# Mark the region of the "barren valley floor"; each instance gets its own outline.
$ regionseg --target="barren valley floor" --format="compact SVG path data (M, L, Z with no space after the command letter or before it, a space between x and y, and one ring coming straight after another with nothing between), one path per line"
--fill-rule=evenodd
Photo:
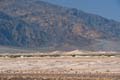
M0 60L0 80L120 80L120 58L118 57L87 57L70 57L65 56L67 57L30 57L12 58L5 58L1 57Z

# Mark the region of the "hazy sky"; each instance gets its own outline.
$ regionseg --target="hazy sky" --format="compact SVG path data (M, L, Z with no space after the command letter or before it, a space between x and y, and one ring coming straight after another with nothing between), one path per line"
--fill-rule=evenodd
M45 1L50 2L55 4L64 6L68 7L77 8L86 12L92 13L100 15L109 19L113 19L119 21L120 21L120 0L42 0Z

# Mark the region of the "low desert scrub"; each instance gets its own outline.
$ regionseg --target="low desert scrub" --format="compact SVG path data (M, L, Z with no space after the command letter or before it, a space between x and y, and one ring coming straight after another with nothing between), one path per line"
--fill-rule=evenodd
M45 78L39 77L41 78L34 78L30 77L32 78L28 77L23 78L25 77L13 77L11 78L0 78L0 80L112 80L114 79L104 78L63 78L65 77L61 78ZM117 78L116 80L118 80Z
M93 74L89 73L85 74L84 73L82 74L57 74L59 75L55 74L51 75L53 74L11 74L13 75L9 74L0 74L0 80L120 80L120 76L117 74L103 74L99 73Z

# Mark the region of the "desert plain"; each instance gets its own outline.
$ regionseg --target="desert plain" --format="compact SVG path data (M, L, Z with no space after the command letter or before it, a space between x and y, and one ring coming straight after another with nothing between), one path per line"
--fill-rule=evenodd
M118 56L77 56L73 55L71 56L37 56L31 57L33 56L25 57L27 56L13 57L7 57L9 56L0 57L0 80L120 80L120 57Z

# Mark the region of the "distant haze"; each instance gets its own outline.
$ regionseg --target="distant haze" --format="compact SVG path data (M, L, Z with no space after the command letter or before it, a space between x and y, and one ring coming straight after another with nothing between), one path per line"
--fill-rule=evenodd
M64 6L69 7L76 8L84 11L89 13L93 13L99 15L100 15L109 19L111 19L116 20L120 22L120 0L42 0L45 1L50 2L55 4Z

